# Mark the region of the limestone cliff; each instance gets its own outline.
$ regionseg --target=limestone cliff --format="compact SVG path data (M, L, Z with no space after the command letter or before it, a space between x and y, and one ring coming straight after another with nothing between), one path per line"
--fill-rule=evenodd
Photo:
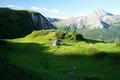
M7 8L0 8L0 38L12 38L23 37L28 34L30 33L34 30L49 29L55 28L52 26L52 25L44 16L37 12L22 10L14 10Z
M34 23L35 26L33 27L37 30L42 29L50 29L55 28L53 26L44 16L37 12L33 12L35 13L32 13L32 19Z

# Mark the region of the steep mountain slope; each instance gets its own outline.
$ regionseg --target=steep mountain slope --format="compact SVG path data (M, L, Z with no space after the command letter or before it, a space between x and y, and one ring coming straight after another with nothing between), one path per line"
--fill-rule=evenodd
M41 14L37 12L33 12L32 14L32 18L35 25L35 29L37 30L44 29L50 29L54 28L52 24L47 20L47 18L42 15Z
M47 17L48 21L52 23L62 21L62 19L58 18L53 18Z
M76 18L72 18L68 19L53 23L55 25L59 28L63 28L63 30L65 26L66 27L72 28L76 27L78 32L84 35L85 37L93 39L110 40L108 41L118 38L120 39L120 15L118 15L112 14L107 12L102 9L97 9L99 10L96 10L87 14L88 15L78 17Z
M49 29L54 28L50 22L43 16L39 13L30 11L22 10L14 10L7 8L0 8L0 38L12 38L21 37L25 36L25 35L30 33L34 30Z
M105 24L108 24L109 27L109 24L105 21L108 20L114 20L119 17L120 17L120 16L112 14L107 12L102 9L97 9L99 10L96 10L87 14L88 15L78 17L76 18L72 18L68 19L58 22L54 23L54 25L59 26L78 26L76 27L81 28L85 27L91 29L100 29L104 28Z

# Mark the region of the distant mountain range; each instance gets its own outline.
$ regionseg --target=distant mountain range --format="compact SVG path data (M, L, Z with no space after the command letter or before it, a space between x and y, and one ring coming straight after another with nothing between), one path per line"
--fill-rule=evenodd
M115 22L117 23L118 21L117 22L115 21L120 18L120 15L117 15L109 13L102 9L97 9L99 10L95 10L89 13L84 16L82 16L75 18L71 18L63 20L57 21L51 21L55 23L52 23L56 26L61 26L59 27L64 26L77 26L79 28L83 28L96 29L100 29L105 28L106 24L107 25L109 26L115 24L113 22ZM113 21L111 22L113 23L108 23L110 22Z
M56 26L59 29L63 28L64 30L67 26L68 27L71 29L75 27L77 28L77 32L83 35L84 37L92 39L97 39L111 41L116 39L120 39L120 15L116 15L108 12L102 9L95 10L87 14L87 15L74 18L64 19L64 20L57 18L53 18L45 17L41 14L37 12L24 10L14 10L7 8L0 8L0 38L13 38L22 37L30 33L34 30L49 29L56 29Z
M47 17L48 21L52 23L62 21L62 19L57 18L53 18Z
M78 17L74 18L65 19L65 20L56 21L52 21L52 23L53 25L59 27L57 28L61 28L68 27L68 26L72 28L73 27L77 27L77 31L85 36L85 37L95 39L110 40L112 40L118 38L120 39L120 15L113 14L106 11L102 9L97 9L99 10L95 10L83 16Z

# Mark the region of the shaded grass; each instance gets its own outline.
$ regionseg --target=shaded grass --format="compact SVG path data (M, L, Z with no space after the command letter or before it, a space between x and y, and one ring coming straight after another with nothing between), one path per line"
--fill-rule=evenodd
M97 80L118 80L120 79L119 75L120 73L119 69L120 70L120 57L119 51L120 53L120 48L118 45L117 47L115 43L90 43L83 41L77 41L65 40L61 40L61 44L59 48L56 46L51 46L53 45L48 43L50 43L55 39L54 35L54 31L50 32L51 31L46 32L48 33L37 35L36 39L32 37L37 33L33 33L29 35L24 38L17 39L11 40L7 40L10 41L7 46L3 47L4 46L0 46L0 57L3 57L9 59L11 62L12 63L29 70L34 71L39 77L39 73L43 79L46 80L69 80L73 79L80 80L88 80L87 78L91 78L89 80L95 80L92 78L95 78ZM54 54L52 53L55 52Z
M10 62L10 60L3 58L0 57L0 79L3 80L44 80L42 76L41 75L40 73L39 76L37 75L32 71L28 69L25 69L17 65Z
M29 43L9 43L9 47L10 45L13 49L14 50L0 49L0 51L4 51L4 57L8 58L11 62L18 65L22 67L33 71L37 73L35 74L41 74L43 79L48 80L54 80L52 79L61 80L70 80L71 77L69 76L72 76L79 80L86 80L85 77L86 76L92 75L95 76L99 76L97 77L103 80L119 80L119 75L120 73L119 68L120 70L120 66L117 62L117 66L116 63L120 58L117 56L120 54L118 53L108 53L104 52L101 54L96 53L89 55L85 54L78 52L80 53L61 53L64 55L53 55L49 53L50 48L49 47L44 45L45 44ZM119 58L116 60L115 60L114 60L113 56L117 57ZM3 54L2 52L0 54ZM117 74L112 74L115 73ZM71 51L70 49L69 51Z

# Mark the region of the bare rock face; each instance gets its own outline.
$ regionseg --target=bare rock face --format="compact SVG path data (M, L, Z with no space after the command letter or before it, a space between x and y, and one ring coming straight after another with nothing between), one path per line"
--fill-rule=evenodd
M54 40L53 43L54 46L56 46L60 45L60 41L56 40Z
M77 28L81 28L96 29L101 29L107 27L105 26L109 27L109 25L106 21L107 19L111 20L111 21L116 19L117 18L119 17L116 15L114 15L105 11L102 9L97 9L99 10L95 10L83 16L82 16L75 18L70 18L62 21L56 22L55 21L54 25L59 26L72 26L70 27L75 26L77 26Z
M0 38L14 38L23 37L27 35L33 31L34 30L50 29L55 28L44 16L37 12L30 11L24 10L15 10L8 8L0 8Z
M36 30L45 29L46 30L47 29L51 29L55 27L42 15L40 13L34 12L33 14L32 12L32 17L35 27Z
M112 14L108 13L102 9L97 9L99 10L96 10L87 14L86 16L82 16L78 18L77 19L78 22L82 23L82 27L83 25L88 26L89 29L93 29L104 28L104 24L101 23L101 20L103 22L105 21L101 18L108 16L114 16Z

